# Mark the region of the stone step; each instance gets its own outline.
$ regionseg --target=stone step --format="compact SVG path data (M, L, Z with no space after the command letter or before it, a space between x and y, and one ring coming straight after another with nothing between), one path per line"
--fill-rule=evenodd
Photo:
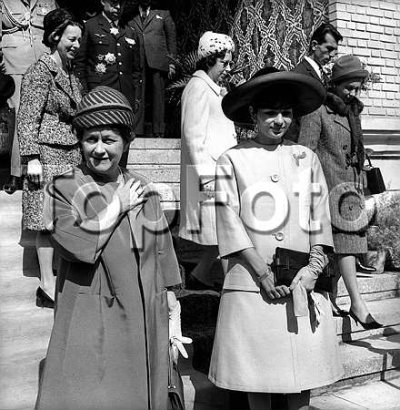
M383 328L372 330L364 330L362 326L354 321L350 316L342 317L335 317L336 332L340 339L344 341L352 341L379 335L390 335L396 333L400 333L400 297L388 299L371 301L366 303L371 314L376 320L384 325ZM349 310L349 306L342 306L345 310Z
M38 264L34 238L30 242L26 242L26 246L23 247L15 243L8 246L0 246L0 269L2 278L11 277L11 278L21 276L32 276L32 272L36 272L38 269Z
M131 149L129 153L128 162L129 166L133 166L137 164L180 164L180 150L168 149L154 149L150 150L136 149Z
M140 165L134 164L136 165L128 165L127 169L131 169L141 174L151 182L174 183L179 183L180 179L180 165L168 164L147 165L149 164Z
M400 359L400 334L396 333L388 336L384 335L373 336L347 343L342 343L340 346L341 357L344 368L344 377L341 379L346 380L371 374L384 372L399 367Z
M145 150L162 149L167 150L176 149L180 150L181 143L180 139L172 138L138 138L133 141L130 146L130 151L135 150Z
M400 295L400 272L390 272L386 272L381 274L371 274L357 273L357 279L359 290L363 295L364 301L382 299L388 297L395 297ZM336 300L337 304L341 306L350 304L350 300L342 278L338 281L338 295Z

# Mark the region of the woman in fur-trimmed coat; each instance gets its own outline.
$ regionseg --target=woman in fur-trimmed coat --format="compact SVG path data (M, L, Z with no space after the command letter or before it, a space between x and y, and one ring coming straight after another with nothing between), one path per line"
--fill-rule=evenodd
M363 105L357 97L363 81L368 76L368 71L364 70L359 59L351 55L345 55L338 59L332 69L332 92L328 94L326 101L319 109L301 118L301 127L298 143L310 148L316 152L321 162L330 192L330 206L335 252L338 256L338 262L340 271L351 299L350 315L366 329L377 328L383 326L374 320L361 296L356 279L356 255L367 252L367 243L366 232L368 225L368 218L365 208L363 168L365 157L360 117Z

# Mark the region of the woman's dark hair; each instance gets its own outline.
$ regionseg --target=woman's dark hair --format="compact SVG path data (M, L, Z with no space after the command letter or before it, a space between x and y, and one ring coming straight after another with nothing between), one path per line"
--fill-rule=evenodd
M104 125L104 127L109 127L112 129L117 130L120 135L124 141L129 143L134 139L133 134L131 130L128 126L118 124L116 125ZM74 127L74 132L76 136L79 141L83 141L82 140L84 133L87 129L82 128L78 127Z
M221 51L213 54L203 58L199 60L196 64L196 70L202 70L206 72L212 67L216 64L218 58L219 58L223 59L225 56L227 52L227 50L223 50Z
M328 23L323 23L314 31L312 35L310 40L309 51L310 53L312 50L312 43L315 39L319 45L325 42L325 38L327 34L331 34L337 43L343 40L342 36L339 32L332 24Z
M59 8L51 11L44 17L43 26L44 26L43 41L42 39L43 44L50 48L57 45L65 29L70 25L79 27L83 29L82 25L76 20L74 18L67 10Z

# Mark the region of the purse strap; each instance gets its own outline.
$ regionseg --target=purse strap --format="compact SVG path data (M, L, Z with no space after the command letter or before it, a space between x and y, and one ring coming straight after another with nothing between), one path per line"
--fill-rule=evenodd
M366 158L370 167L373 168L372 162L371 161L371 157L369 153L367 152L370 150L366 150L365 153ZM373 152L372 149L371 151Z

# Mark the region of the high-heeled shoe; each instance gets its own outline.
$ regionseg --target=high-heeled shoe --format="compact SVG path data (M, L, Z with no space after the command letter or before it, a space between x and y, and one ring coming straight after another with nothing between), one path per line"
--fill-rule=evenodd
M21 179L21 178L14 176L10 176L8 181L4 184L3 189L6 193L11 195L16 191L22 188Z
M372 273L376 271L376 268L372 266L368 266L363 264L362 263L358 258L356 260L357 272L364 273Z
M371 315L372 314L368 314L366 322L362 322L350 308L349 313L350 317L352 317L355 321L355 322L360 324L365 330L369 330L376 329L383 327L383 324L380 323L375 320ZM367 320L370 319L369 321Z
M38 287L38 288L36 292L36 305L39 307L44 307L52 309L54 309L54 300L53 300L45 293L41 287Z

